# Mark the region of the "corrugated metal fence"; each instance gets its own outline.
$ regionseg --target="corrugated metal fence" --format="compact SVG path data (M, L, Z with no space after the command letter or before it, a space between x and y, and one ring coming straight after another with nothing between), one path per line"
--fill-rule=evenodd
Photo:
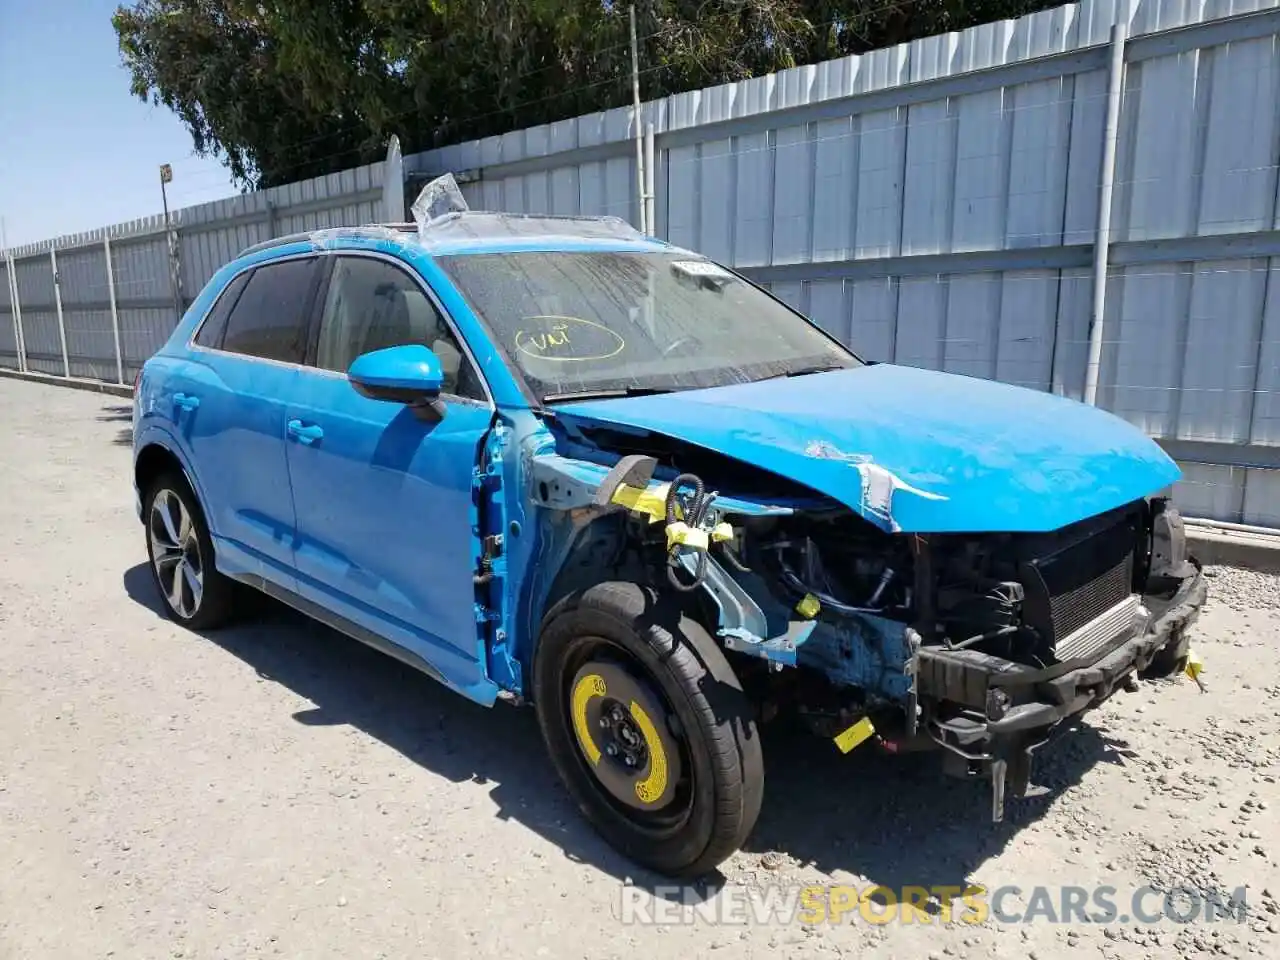
M1158 437L1185 467L1178 497L1188 514L1280 527L1280 343L1280 240L1280 13L1274 0L1142 0L1117 17L1118 3L1099 0L645 104L644 121L656 130L656 234L744 270L869 357L1000 379L1077 397L1083 393L1094 302L1093 256L1100 240L1107 252L1098 402ZM30 368L115 378L102 239L110 232L126 374L162 340L173 321L163 225L152 224L57 242L57 289L48 244L14 252ZM403 158L408 173L465 172L467 198L477 207L529 212L613 214L640 221L631 111L622 108ZM179 212L176 230L183 291L188 298L236 250L273 233L381 219L382 180L397 173L381 165ZM1103 169L1113 25L1124 23L1114 169ZM12 315L0 298L0 363L14 364ZM1099 188L1111 179L1110 229L1099 231ZM60 351L56 290L61 289L67 362Z
M10 250L12 275L17 280L18 310L13 310L9 263L0 262L0 366L16 368L22 365L16 340L21 336L27 370L129 383L141 364L168 338L180 314L217 269L248 246L279 235L334 226L355 225L383 220L384 162L380 162L328 176L175 211L167 228L161 215Z

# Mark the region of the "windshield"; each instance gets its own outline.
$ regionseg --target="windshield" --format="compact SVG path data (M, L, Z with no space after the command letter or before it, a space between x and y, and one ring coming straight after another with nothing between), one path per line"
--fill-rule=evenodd
M687 254L614 252L517 252L444 256L438 260L541 400L549 400L718 386L792 374L861 366L854 356L788 307L716 264Z

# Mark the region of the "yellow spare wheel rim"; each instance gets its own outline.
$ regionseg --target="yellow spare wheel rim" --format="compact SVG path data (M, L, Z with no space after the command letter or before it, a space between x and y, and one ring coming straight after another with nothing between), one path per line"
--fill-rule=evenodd
M570 708L576 740L590 771L613 798L629 808L656 812L671 803L680 774L679 745L671 731L663 702L647 682L633 675L623 664L606 661L591 661L581 666L570 686Z

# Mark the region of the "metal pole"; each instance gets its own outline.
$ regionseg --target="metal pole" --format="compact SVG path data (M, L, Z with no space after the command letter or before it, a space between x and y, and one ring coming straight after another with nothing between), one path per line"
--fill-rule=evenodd
M1117 13L1117 19L1112 28L1107 101L1096 236L1094 246L1092 277L1092 302L1090 320L1088 356L1084 389L1084 402L1096 405L1103 342L1111 221L1119 122L1125 67L1124 56L1127 33L1127 4L1120 4Z
M53 276L57 321L64 368L64 377L71 378L68 353L63 310L55 249L50 247L50 259Z
M106 266L106 271L115 355L118 383L125 384L121 344L121 338L114 282L114 276L111 246L109 237L104 236L103 243Z
M638 49L635 12L634 5L630 5L629 12L633 99L633 126L636 155L640 229L642 233L648 234L650 230L646 215L645 186L646 182L641 123L641 106L639 80Z
M175 310L175 325L181 320L183 312L181 308L179 279L176 261L176 239L173 234L167 200L166 184L172 180L172 170L170 164L161 164L160 169L160 181L162 193L162 200L168 255L171 293Z
M655 184L655 141L654 124L648 123L645 130L645 180L644 189L645 219L649 235L656 235Z

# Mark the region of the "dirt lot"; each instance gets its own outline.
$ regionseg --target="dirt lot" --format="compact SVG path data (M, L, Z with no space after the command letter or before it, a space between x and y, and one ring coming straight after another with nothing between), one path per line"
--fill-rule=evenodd
M1112 886L1121 913L1142 885L1228 892L1247 887L1248 917L1238 921L1083 924L1025 923L873 924L854 911L841 923L714 924L691 913L693 923L627 924L621 884L633 881L642 907L671 901L659 878L637 873L586 829L549 770L530 711L477 708L383 656L268 604L259 622L203 637L183 631L158 615L129 484L129 409L124 400L0 379L0 814L0 955L6 958L157 957L624 957L763 956L868 957L1280 956L1280 583L1244 572L1217 569L1196 644L1207 665L1205 695L1184 678L1121 694L1040 753L1035 779L1050 792L1016 804L1004 824L992 826L984 785L941 779L931 758L889 759L864 750L842 759L826 744L774 731L765 735L769 785L758 831L716 883L683 895L715 906L771 889L784 893L803 884L1019 885L1026 895L1004 900L1005 915L1028 909L1034 885Z

